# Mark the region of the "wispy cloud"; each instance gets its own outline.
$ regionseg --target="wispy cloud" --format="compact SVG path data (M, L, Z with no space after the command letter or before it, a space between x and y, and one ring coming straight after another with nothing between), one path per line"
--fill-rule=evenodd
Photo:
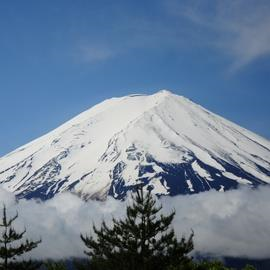
M227 1L215 0L214 1L208 0L204 1L194 0L189 1L165 0L155 1L155 10L159 10L156 17L138 16L128 13L129 16L118 16L113 25L108 25L108 30L110 37L104 40L99 40L99 36L92 36L94 42L80 44L79 51L82 60L88 62L97 62L109 60L130 51L138 49L158 49L179 51L180 55L187 48L196 50L196 46L201 48L208 47L213 48L229 58L231 62L231 71L235 71L265 56L270 55L270 2L265 0L260 1L254 0L231 0Z
M114 49L108 46L105 46L105 44L98 45L92 44L85 44L78 46L78 53L80 57L80 59L84 62L91 62L89 63L96 62L101 62L106 61L112 58L117 55L117 50Z
M220 49L224 54L229 55L232 59L232 70L236 70L262 57L270 54L270 3L269 1L244 0L226 1L215 0L217 1L190 1L179 4L177 1L170 1L166 6L173 15L186 19L193 24L193 30L197 28L196 32L199 36L203 44Z
M176 211L176 216L173 225L178 236L189 235L192 228L195 233L195 251L218 256L231 256L236 257L243 256L253 258L270 258L270 244L269 240L270 232L270 188L266 186L255 190L245 189L234 190L223 193L212 191L191 195L162 198L165 213L171 212L172 206ZM105 202L90 201L86 202L69 193L59 195L48 201L40 203L33 201L21 200L17 205L13 195L0 188L0 205L5 202L8 208L9 214L19 211L19 218L16 225L17 229L27 227L28 238L37 239L41 236L43 241L38 248L32 251L31 256L35 258L60 258L82 256L84 247L79 237L80 233L89 233L93 221L98 225L103 218L110 223L112 216L123 217L125 213L125 206L127 202L121 202L110 198Z

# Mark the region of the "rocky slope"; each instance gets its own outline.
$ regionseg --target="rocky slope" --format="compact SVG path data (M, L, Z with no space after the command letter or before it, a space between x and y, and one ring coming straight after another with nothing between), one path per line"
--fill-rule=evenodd
M213 189L223 191L243 185L253 186L270 183L270 142L263 138L211 112L183 97L175 95L165 90L152 95L134 95L106 100L86 111L49 133L21 147L0 159L0 185L13 192L20 198L34 198L49 199L59 192L70 191L74 192L86 199L104 199L109 195L120 199L140 181L151 187L156 194L172 195L181 194L190 194Z

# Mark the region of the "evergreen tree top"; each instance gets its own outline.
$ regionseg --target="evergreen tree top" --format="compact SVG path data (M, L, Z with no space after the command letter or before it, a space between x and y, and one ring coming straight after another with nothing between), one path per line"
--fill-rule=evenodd
M126 218L117 220L113 218L111 228L103 221L100 228L93 226L95 237L91 236L85 236L81 235L82 240L88 249L85 253L90 257L93 269L164 269L165 266L171 264L187 263L190 259L187 255L193 248L193 232L187 240L183 236L179 242L171 225L175 215L175 211L168 215L159 214L162 208L162 205L157 206L157 203L150 191L145 192L143 185L138 185L135 195L132 196L132 203L126 208ZM103 268L99 265L105 265L109 268Z
M19 217L17 212L12 218L7 218L6 206L4 204L3 209L2 220L0 223L0 269L7 270L23 269L23 265L27 265L27 269L37 269L41 264L32 263L31 261L25 262L16 262L17 258L26 253L37 247L41 240L37 241L32 241L28 239L22 240L26 232L26 228L21 232L17 232L13 226L14 221ZM16 242L20 241L20 243Z

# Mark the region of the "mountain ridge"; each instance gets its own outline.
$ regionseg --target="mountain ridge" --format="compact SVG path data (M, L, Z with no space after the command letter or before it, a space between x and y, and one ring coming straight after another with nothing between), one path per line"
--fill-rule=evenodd
M50 132L0 158L0 183L7 189L13 192L20 198L36 198L47 199L52 197L59 192L70 191L74 192L86 199L104 199L109 195L122 200L126 195L127 191L132 190L138 179L151 187L156 194L165 195L190 194L214 188L221 191L237 187L242 184L253 186L270 183L270 142L263 138L207 110L201 106L184 97L175 95L165 89L152 95L145 95L135 94L123 97L108 99L83 112Z

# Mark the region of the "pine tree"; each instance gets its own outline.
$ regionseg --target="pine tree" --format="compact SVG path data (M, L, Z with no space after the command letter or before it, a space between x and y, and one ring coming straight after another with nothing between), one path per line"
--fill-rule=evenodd
M8 220L7 215L6 207L4 204L3 209L3 214L2 221L0 224L0 270L30 269L33 270L39 268L40 264L35 262L29 261L24 261L18 262L16 261L18 257L28 252L37 247L41 240L37 241L32 241L27 239L23 242L17 243L17 242L22 240L26 231L18 232L13 228L13 223L18 217L18 213L14 216Z
M162 214L158 215L163 205L156 206L156 201L149 191L145 194L141 185L136 189L136 196L133 196L133 203L127 207L125 219L119 220L113 219L111 228L103 221L99 230L95 225L93 228L96 237L90 236L80 236L88 250L84 252L90 257L90 269L111 269L146 270L156 269L154 270L164 269L168 266L180 265L184 266L192 259L188 257L188 253L193 249L193 232L186 241L184 237L178 242L174 230L170 227L176 212L174 211L166 217Z

